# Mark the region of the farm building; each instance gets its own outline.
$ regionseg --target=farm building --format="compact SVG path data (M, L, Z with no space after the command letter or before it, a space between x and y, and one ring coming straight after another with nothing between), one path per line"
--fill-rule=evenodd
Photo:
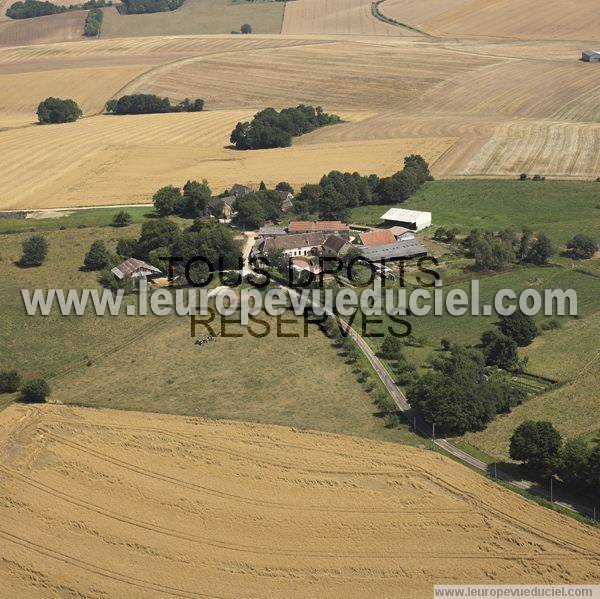
M336 234L346 238L349 236L349 225L341 222L342 221L319 221L315 222L309 221L291 221L288 226L288 233L292 234L317 232L327 234Z
M133 279L144 277L153 276L161 274L161 271L157 268L143 261L133 258L129 258L112 269L110 270L118 279L122 280L126 278Z
M287 235L287 231L284 227L274 226L264 226L259 229L258 233L259 237L277 237Z
M582 60L586 62L600 62L600 51L596 51L589 50L582 52Z
M394 236L396 240L401 241L407 241L415 239L415 235L414 231L405 227L399 226L393 226L388 229Z
M276 250L281 250L287 257L318 255L325 241L326 237L325 233L314 232L313 233L288 235L276 237L268 237L259 241L255 247L253 253L260 253L267 254L271 251Z
M251 187L235 183L231 188L229 192L232 195L236 197L240 197L248 194L254 191Z
M232 195L222 197L213 197L208 203L209 211L218 218L223 218L227 220L231 219L235 213L234 206L238 196Z
M419 231L432 225L432 216L431 212L417 211L405 209L391 208L380 217L384 221L398 225L414 231Z
M342 237L338 235L329 235L323 245L323 253L329 256L336 256L341 258L345 256L352 247L352 245Z
M382 245L392 244L396 242L396 238L392 232L388 229L376 229L376 230L365 232L361 232L358 236L358 244L368 247L372 247Z
M414 240L410 241L401 241L390 244L374 246L373 247L355 246L359 248L361 257L372 262L379 262L383 260L408 259L427 255L427 251L426 247Z

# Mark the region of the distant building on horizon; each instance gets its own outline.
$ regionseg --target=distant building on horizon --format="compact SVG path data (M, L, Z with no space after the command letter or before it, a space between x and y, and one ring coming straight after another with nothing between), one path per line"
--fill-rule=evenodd
M587 62L600 62L600 51L587 50L582 53L582 61Z

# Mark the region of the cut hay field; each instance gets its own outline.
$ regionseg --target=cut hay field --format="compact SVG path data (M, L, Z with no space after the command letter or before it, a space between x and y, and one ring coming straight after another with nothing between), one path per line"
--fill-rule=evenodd
M0 561L4 589L12 596L44 597L55 594L143 597L165 595L184 597L295 596L401 596L410 599L431 596L433 583L595 583L600 576L599 531L538 506L435 453L360 439L277 427L166 416L50 406L38 408L14 406L0 413L2 450Z
M42 44L82 39L86 11L73 11L60 14L20 20L0 20L0 46L17 46L35 44Z
M449 1L431 0L424 1L414 0L387 0L379 7L382 13L399 21L416 26L433 35L440 36L466 36L531 39L600 40L600 18L595 0L585 0L578 2L571 0L549 3L542 0L535 0L525 3L515 0L453 0Z
M401 169L405 155L415 152L434 162L451 144L451 140L438 139L378 140L358 144L341 142L293 146L289 148L245 152L228 149L230 132L238 121L252 117L252 111L236 110L195 113L130 116L97 116L70 124L9 130L0 134L0 153L9 157L0 175L0 204L1 208L76 206L148 202L159 187L172 183L182 185L186 180L207 178L215 191L222 191L235 183L256 183L262 180L273 185L282 180L288 180L297 187L306 182L317 182L324 173L334 169L389 174ZM26 170L28 178L22 176Z
M415 36L414 32L387 24L377 19L372 15L371 6L372 0L295 0L286 3L282 34L323 34L397 36L408 35Z
M284 3L273 0L264 0L250 3L245 0L234 2L230 0L186 0L184 4L175 11L144 14L122 15L113 7L105 8L101 34L103 38L167 35L212 34L228 34L234 31L239 31L242 24L249 23L252 27L253 33L280 33L283 20Z

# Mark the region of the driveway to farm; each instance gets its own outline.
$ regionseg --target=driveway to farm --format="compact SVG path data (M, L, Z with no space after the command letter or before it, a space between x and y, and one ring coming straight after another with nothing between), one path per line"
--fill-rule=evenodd
M369 345L358 332L332 312L325 308L325 313L336 319L366 357L392 397L399 410L403 412L408 422L413 426L414 430L431 439L435 445L470 466L535 495L548 499L549 493L547 489L533 481L517 478L497 468L494 464L490 464L476 458L443 438L435 438L435 432L418 414L411 406L403 393L391 377L387 369ZM554 503L568 509L590 517L595 515L593 510L588 507L574 502L556 489L553 496ZM290 293L299 296L297 292L287 287L281 286Z

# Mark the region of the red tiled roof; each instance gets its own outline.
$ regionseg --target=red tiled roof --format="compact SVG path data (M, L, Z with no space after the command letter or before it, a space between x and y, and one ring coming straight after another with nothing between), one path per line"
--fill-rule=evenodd
M393 233L388 229L379 229L368 232L360 233L359 237L361 242L364 246L369 247L381 245L392 244L396 242L396 239Z

